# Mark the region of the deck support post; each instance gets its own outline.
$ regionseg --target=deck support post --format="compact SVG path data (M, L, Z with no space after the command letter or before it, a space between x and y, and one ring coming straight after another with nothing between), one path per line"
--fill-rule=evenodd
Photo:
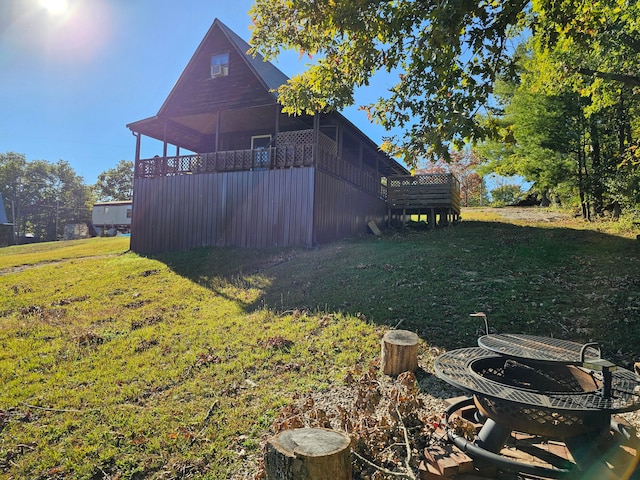
M221 113L219 110L217 113L217 117L215 135L215 140L214 151L217 152L219 151L220 143L219 139L220 135L221 125Z
M313 118L313 166L318 166L318 152L319 142L320 120L319 114L317 111Z
M142 134L140 133L134 132L134 136L136 137L135 158L136 167L137 166L140 160L141 148L141 138Z
M167 151L168 147L167 136L167 124L165 120L164 124L163 137L163 157L165 161L165 165L166 165Z

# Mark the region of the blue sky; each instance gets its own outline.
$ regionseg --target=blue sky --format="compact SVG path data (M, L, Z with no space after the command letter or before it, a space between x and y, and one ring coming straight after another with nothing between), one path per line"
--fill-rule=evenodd
M126 127L128 123L155 115L216 17L245 39L250 38L248 12L253 0L59 0L0 0L0 153L11 151L26 154L27 160L68 161L87 184L95 183L98 174L114 166L121 160L134 160L135 138ZM368 122L364 112L351 108L343 113L378 144L382 142L383 129ZM290 77L305 68L295 52L282 56L275 64ZM384 81L357 94L359 104L372 101L384 92ZM143 138L143 156L161 153L161 148L148 138Z

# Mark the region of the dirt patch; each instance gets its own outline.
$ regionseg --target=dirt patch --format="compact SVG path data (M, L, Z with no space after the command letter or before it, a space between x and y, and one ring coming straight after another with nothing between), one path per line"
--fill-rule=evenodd
M508 220L539 222L549 222L549 223L565 221L572 218L569 213L555 209L539 207L508 207L483 207L473 208L473 212L478 214L499 216Z

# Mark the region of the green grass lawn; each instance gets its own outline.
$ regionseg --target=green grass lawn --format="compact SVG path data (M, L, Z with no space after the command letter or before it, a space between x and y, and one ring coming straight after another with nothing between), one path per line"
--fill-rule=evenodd
M49 242L0 248L0 270L5 268L18 267L35 264L103 255L112 255L121 254L128 250L129 238L123 236L108 238L95 238L88 240L79 240L59 242Z
M468 210L459 226L433 231L397 231L338 242L315 249L240 250L208 249L143 257L129 252L127 236L0 248L0 478L233 478L248 457L259 455L261 440L270 433L271 423L293 395L328 389L355 364L367 364L378 355L381 335L395 325L417 332L427 346L447 349L473 345L485 326L468 314L486 311L492 331L539 334L583 342L594 340L601 343L605 356L625 366L640 359L640 245L634 236L606 233L606 224L589 225L573 219L560 223L511 223Z

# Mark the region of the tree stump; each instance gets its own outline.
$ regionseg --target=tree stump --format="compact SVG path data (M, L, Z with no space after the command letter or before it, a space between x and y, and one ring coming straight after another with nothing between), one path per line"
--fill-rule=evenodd
M404 330L391 330L384 335L382 340L381 367L384 374L394 376L407 371L414 372L418 366L417 358L418 354L418 343L419 339L418 335L412 332Z
M350 439L347 435L340 432L322 428L301 428L282 431L267 441L265 452L265 465L267 480L320 480L324 479L341 480L350 480L352 474L350 448Z

